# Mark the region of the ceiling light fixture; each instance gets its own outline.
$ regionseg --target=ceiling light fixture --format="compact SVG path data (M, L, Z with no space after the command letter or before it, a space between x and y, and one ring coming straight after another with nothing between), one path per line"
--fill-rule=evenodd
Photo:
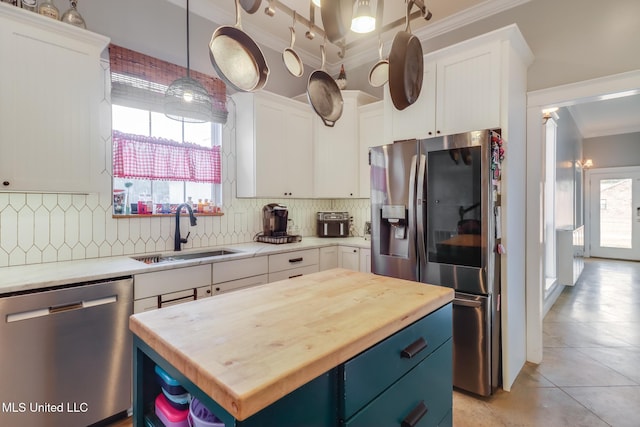
M358 33L368 33L374 31L376 26L376 19L372 14L370 4L370 0L358 0L357 5L356 13L352 20L351 27L351 31Z
M165 92L164 103L165 115L172 119L192 123L201 123L214 121L212 111L212 104L210 95L201 83L190 77L189 32L189 0L186 2L187 54L187 75L172 82Z

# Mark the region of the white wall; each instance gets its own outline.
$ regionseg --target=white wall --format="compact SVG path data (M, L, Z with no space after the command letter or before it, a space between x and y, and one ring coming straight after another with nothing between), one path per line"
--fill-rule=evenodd
M576 181L582 179L581 175L577 176L575 167L576 161L581 160L582 146L582 138L574 120L566 108L561 108L558 112L559 118L557 131L556 166L556 209L555 218L556 228L574 228L574 222L576 215L576 199L583 200L577 191L582 191L581 182Z
M631 133L627 134L623 134L592 138L588 138L584 140L584 158L591 158L594 163L594 167L599 168L615 167L636 166L640 165L640 133Z

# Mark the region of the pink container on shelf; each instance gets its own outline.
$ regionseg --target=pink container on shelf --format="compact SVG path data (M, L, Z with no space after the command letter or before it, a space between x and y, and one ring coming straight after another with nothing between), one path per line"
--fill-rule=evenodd
M189 427L188 420L189 409L179 410L171 406L164 394L160 393L155 400L155 414L163 423L167 427Z

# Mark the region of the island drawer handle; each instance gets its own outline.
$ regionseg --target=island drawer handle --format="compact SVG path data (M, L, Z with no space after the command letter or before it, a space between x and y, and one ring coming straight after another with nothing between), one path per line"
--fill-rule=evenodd
M405 358L410 359L412 358L422 351L427 348L428 345L424 338L421 337L401 351L401 358Z
M407 416L401 423L401 427L412 427L416 426L421 419L427 414L428 410L427 406L425 405L424 401L421 401Z
M303 257L301 257L297 258L289 259L289 262L292 263L302 262L303 261Z

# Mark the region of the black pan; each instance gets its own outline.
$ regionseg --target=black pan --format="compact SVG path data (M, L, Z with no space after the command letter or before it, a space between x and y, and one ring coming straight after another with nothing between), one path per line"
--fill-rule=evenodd
M409 0L407 4L406 26L405 31L398 32L394 38L389 58L389 88L392 101L396 109L402 110L413 104L417 99L421 91L423 79L423 53L421 44L419 39L411 34L410 25L410 12L414 4L414 0Z
M241 29L241 15L240 0L235 0L236 8L236 26L221 26L215 30L209 44L210 58L213 66L219 76L226 84L239 91L250 92L262 89L267 81L269 70L264 56L259 46Z
M322 59L321 68L312 72L309 77L307 89L307 95L309 102L316 113L322 120L326 127L333 127L336 121L341 117L343 109L343 100L341 92L335 80L324 70L325 60L325 44L321 46Z
M331 43L336 43L344 38L350 30L353 13L354 0L322 0L321 14L323 26L326 36Z

